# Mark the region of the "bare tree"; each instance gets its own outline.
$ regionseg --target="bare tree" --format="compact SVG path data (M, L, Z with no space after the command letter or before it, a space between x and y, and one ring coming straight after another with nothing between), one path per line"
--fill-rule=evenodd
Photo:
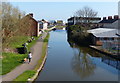
M96 17L98 13L98 12L95 11L89 7L86 6L84 7L83 8L78 10L78 11L75 12L75 16L82 17Z
M18 34L19 28L20 28L19 25L20 19L24 16L24 12L20 11L18 7L15 7L8 2L2 2L2 6L1 4L2 8L2 13L0 17L2 18L2 34L3 38L2 36L3 40L2 42L6 44L9 43L9 39L12 37L13 37Z

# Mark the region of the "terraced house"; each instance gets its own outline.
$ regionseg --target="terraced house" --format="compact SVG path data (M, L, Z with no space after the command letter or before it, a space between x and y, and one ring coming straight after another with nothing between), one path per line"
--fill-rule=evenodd
M118 29L119 29L120 25L119 26L120 22L119 24L120 20L119 15L114 15L114 17L110 16L109 15L107 19L107 17L103 17L103 20L98 23L101 25L101 27L105 28Z

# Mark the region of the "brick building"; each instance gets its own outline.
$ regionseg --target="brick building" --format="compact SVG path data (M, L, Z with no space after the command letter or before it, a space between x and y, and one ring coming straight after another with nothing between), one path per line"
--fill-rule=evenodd
M119 26L119 24L120 20L119 15L114 15L114 17L110 16L109 15L107 19L107 17L103 17L103 20L99 22L100 26L100 27L107 28L115 29L119 29L120 24Z
M39 36L39 30L40 32L39 27L39 25L37 21L33 18L33 14L31 13L27 15L20 20L20 30L23 34L24 32L24 35L31 36Z

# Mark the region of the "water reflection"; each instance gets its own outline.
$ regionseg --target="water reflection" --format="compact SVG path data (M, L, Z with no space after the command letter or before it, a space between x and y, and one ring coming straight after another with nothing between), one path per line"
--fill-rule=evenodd
M119 70L120 70L120 61L118 60L113 59L109 57L104 56L102 59L102 62L106 63L106 64L111 66Z
M94 71L96 67L96 66L92 61L89 55L86 51L81 48L83 47L77 47L79 46L75 45L76 44L69 41L70 45L73 49L77 49L78 51L79 52L74 52L74 55L72 59L71 65L73 70L76 74L80 76L80 78L85 78L90 76L95 73L94 72Z
M92 57L96 58L95 57L100 59L100 61L110 66L119 70L120 70L120 64L119 66L120 62L120 61L107 56L100 53L96 51L95 51L92 49L86 47L82 47L75 44L74 42L68 41L70 45L74 50L75 51L76 51L75 49L79 50L78 51L79 52L74 52L74 55L72 59L72 63L71 63L73 71L82 78L89 77L87 76L93 75L96 68L96 66L93 61L92 58ZM109 69L108 69L109 71L111 70ZM100 66L103 67L105 66Z

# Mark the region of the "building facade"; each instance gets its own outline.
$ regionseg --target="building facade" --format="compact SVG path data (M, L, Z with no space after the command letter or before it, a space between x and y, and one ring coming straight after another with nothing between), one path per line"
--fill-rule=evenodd
M96 17L72 17L68 19L68 24L72 25L84 23L99 23L101 19L102 18Z
M72 17L68 19L68 25L80 25L87 26L89 23L89 27L93 28L98 27L100 26L98 24L101 20L101 18L97 17Z
M99 22L100 26L100 27L107 28L115 29L119 29L119 23L120 19L118 15L113 16L115 17L109 16L107 17L109 18L103 17L103 20Z
M44 20L40 20L42 21L38 21L39 25L39 29L43 30L43 31L48 29L48 22Z
M39 26L37 21L33 18L33 14L31 13L27 15L20 20L20 28L21 26L20 31L23 32L25 32L25 35L30 36L39 36ZM24 31L24 30L25 30L26 31Z
M118 51L119 49L120 51L120 41L119 43L120 38L119 35L116 34L120 34L119 33L118 29L114 29L102 28L98 28L96 29L88 30L87 32L91 34L93 44L99 46L103 47L101 48L107 50L113 53L117 53Z

